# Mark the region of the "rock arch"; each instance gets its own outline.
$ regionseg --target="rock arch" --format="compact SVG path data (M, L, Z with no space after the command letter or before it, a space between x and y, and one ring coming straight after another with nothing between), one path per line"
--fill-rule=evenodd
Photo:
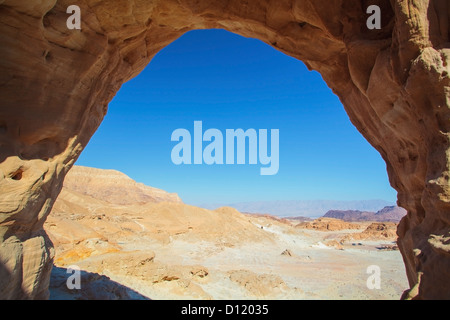
M0 298L46 298L53 253L52 245L42 230L42 226L61 188L64 177L99 125L106 113L108 104L123 83L138 74L159 50L190 29L221 28L244 36L257 38L302 61L311 69L317 70L341 100L353 124L380 153L386 162L391 185L398 191L398 204L409 211L398 228L399 243L411 289L406 291L404 297L427 298L450 298L450 194L449 177L450 151L449 144L450 114L449 65L449 7L446 0L156 0L75 0L82 12L82 30L68 30L66 8L75 1L59 0L0 0ZM377 4L382 11L382 29L370 31L366 26L366 7Z

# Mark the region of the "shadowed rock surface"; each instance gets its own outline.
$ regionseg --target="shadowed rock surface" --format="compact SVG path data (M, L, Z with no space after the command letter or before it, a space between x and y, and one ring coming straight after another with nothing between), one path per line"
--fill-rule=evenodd
M104 118L109 103L123 83L140 73L157 52L189 30L211 28L222 28L244 36L258 38L279 50L302 61L311 69L320 72L329 86L340 98L353 124L385 160L391 185L398 191L398 205L409 211L398 228L400 250L403 255L411 290L403 297L423 299L450 298L450 247L449 64L449 6L446 0L254 0L246 1L198 0L133 0L84 0L77 3L82 11L82 30L68 30L66 9L73 2L66 0L0 0L0 94L2 101L0 108L0 262L5 269L0 288L0 298L46 298L53 257L52 246L42 227L62 187L64 178ZM382 29L370 31L366 26L368 4L379 4L382 14Z
M138 293L133 290L113 281L106 276L84 271L80 271L80 288L69 289L67 286L68 277L72 275L73 272L65 268L57 267L53 267L52 276L49 287L51 288L50 300L132 300L148 300L148 298Z

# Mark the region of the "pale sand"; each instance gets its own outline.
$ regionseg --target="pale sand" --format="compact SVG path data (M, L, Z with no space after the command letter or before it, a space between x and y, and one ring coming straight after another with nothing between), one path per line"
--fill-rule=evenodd
M399 299L408 284L400 251L383 251L376 248L385 245L390 245L393 241L359 241L345 244L343 250L327 247L323 243L330 239L338 238L351 232L360 232L361 230L346 230L331 232L297 229L287 225L268 223L261 229L261 219L251 219L253 224L267 235L263 240L239 245L224 244L216 241L194 241L189 233L171 236L169 243L162 243L150 238L127 237L119 241L122 252L151 249L155 254L154 262L164 266L187 266L200 265L206 267L209 273L204 279L193 279L188 287L179 280L153 283L132 274L124 274L123 269L105 268L101 273L151 299L364 299ZM275 288L270 294L260 294L248 290L241 284L231 281L229 272L235 270L248 270L256 274L267 274L280 277L286 285ZM366 273L369 265L378 265L381 270L381 289L369 289L365 283L370 275ZM87 259L79 264L90 271L94 271L100 260ZM285 256L280 254L287 248L293 256ZM52 298L58 298L58 294L54 293Z

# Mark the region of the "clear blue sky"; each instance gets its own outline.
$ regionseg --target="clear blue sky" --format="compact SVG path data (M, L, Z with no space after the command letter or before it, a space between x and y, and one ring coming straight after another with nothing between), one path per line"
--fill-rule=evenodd
M317 72L309 72L302 62L290 57L255 39L249 39L221 30L190 31L157 54L141 74L124 85L110 104L108 114L77 162L80 165L119 170L139 182L179 194L186 203L192 204L271 200L310 200L314 199L351 200L381 199L396 202L396 193L389 185L384 162L376 150L372 148L350 122L339 100L330 90ZM174 129L183 128L192 131L196 120L203 121L203 129L216 128L225 133L225 129L280 129L280 165L278 174L273 176L260 176L260 165L174 165L171 160L171 150L177 143L170 140Z

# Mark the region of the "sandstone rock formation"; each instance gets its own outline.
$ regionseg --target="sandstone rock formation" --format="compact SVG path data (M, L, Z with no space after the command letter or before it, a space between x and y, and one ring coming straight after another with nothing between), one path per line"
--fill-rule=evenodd
M0 298L46 298L53 253L52 245L41 228L62 187L64 178L106 114L108 104L122 84L138 74L158 51L184 33L192 29L223 28L244 36L257 38L302 61L311 69L320 72L329 86L340 98L353 124L380 154L386 162L390 183L398 192L398 204L409 212L398 227L399 247L403 255L411 289L410 298L450 298L450 258L449 115L449 6L446 0L253 0L247 1L193 0L90 0L76 1L82 12L82 30L68 30L66 9L73 2L66 0L0 0L0 178ZM366 9L371 4L379 4L382 14L382 29L368 30Z
M181 203L182 201L177 194L167 192L163 190L147 186L141 183L137 183L126 175L118 171L112 170L105 170L78 166L74 166L67 175L63 184L66 191L73 191L77 193L87 195L113 204L122 205L128 205L152 203L163 202L168 202Z
M396 228L397 230L397 224L389 222L383 223L376 222L371 224L363 231L359 233L353 233L344 237L343 237L342 241L351 240L387 240L396 241L397 239Z
M344 250L343 246L343 242L341 241L334 240L330 240L326 242L323 244L329 247L332 247L338 250Z
M307 229L312 229L320 231L330 231L358 229L361 227L357 224L355 224L350 222L346 222L342 220L333 218L326 218L322 217L311 222L304 222L297 225L296 224L296 228Z

